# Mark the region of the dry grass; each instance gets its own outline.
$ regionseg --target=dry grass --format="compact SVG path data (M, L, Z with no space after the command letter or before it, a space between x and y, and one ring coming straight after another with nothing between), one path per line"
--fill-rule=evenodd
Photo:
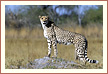
M33 60L38 58L42 58L47 55L47 42L43 35L43 30L39 28L33 29L31 30L26 28L22 28L21 30L10 29L6 29L5 32L5 67L6 69L11 68L12 68L11 66L15 65L17 69L18 67L22 66L25 66L29 61L33 61ZM103 68L103 29L99 27L84 28L78 27L74 28L70 27L71 28L67 27L65 29L70 31L79 33L84 34L88 41L88 57L91 59L95 59L99 61L99 64L91 64L87 63L87 65L83 67L87 68L91 68L89 69L96 68ZM72 60L76 62L79 62L74 60L74 46L72 45L67 46L63 45L59 45L58 43L57 47L58 45L58 57L61 58L68 60ZM52 54L53 56L53 51Z

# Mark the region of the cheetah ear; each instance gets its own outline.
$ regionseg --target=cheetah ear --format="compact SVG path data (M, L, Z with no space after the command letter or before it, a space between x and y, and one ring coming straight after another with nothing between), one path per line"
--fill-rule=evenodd
M39 14L39 18L41 18L41 16Z
M47 16L48 18L49 20L49 16Z

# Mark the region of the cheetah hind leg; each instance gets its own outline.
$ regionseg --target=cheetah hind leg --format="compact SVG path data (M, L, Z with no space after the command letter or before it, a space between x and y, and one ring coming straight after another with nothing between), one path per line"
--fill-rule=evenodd
M86 62L85 58L81 58L79 59L81 64L84 65L86 65L87 61Z
M77 53L77 49L75 49L75 60L78 60L79 59Z

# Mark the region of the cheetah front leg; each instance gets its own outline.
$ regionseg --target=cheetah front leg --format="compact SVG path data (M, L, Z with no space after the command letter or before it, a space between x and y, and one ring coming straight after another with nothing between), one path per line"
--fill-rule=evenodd
M51 55L51 51L52 41L48 39L47 38L48 46L48 57L52 56Z
M53 40L52 42L54 50L54 57L56 58L58 53L57 48L57 44L56 40Z

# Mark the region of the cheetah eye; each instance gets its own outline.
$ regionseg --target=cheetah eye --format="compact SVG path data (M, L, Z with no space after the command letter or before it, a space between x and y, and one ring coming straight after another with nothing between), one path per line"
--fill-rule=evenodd
M43 19L43 18L42 17L42 19Z

